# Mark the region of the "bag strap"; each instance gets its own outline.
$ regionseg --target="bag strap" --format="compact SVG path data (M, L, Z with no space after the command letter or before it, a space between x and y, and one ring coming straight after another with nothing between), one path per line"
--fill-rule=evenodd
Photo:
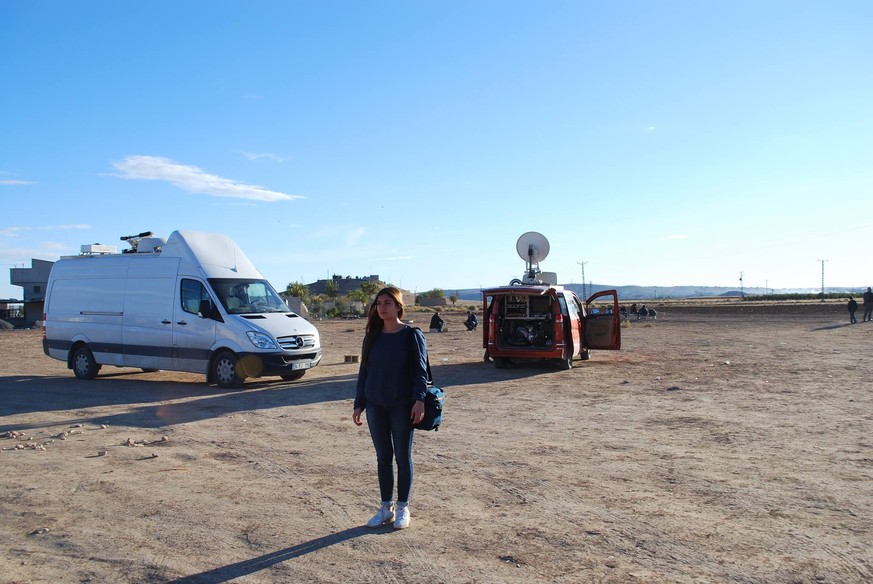
M408 358L410 366L410 374L414 370L416 350L417 349L414 337L414 331L417 330L421 333L421 329L417 327L409 327L407 334L407 342L409 346L408 354ZM427 385L433 385L434 382L428 356L425 352L426 363Z

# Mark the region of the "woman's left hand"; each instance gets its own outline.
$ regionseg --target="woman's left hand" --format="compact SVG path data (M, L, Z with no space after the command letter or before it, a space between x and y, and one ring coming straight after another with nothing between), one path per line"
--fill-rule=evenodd
M421 422L424 418L424 411L425 409L424 402L420 400L414 402L411 413L411 420L413 425Z

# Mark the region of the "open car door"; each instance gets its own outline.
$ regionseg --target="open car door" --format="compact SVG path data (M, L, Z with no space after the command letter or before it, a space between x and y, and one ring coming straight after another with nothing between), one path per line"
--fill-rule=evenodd
M620 317L617 290L612 289L598 292L589 297L586 301L585 334L585 340L589 349L606 350L620 350L621 341L620 334Z

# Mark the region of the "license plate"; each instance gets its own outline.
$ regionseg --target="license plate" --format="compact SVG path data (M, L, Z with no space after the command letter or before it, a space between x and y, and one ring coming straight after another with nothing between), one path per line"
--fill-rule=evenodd
M309 362L294 362L296 363L292 363L292 370L308 369L310 366Z

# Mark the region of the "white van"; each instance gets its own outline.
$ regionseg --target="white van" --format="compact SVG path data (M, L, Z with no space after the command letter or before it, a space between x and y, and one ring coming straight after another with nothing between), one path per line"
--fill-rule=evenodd
M278 376L289 381L301 378L306 370L317 365L323 355L317 328L291 310L233 241L224 235L190 231L174 231L166 240L146 233L124 238L133 248L116 254L114 246L84 245L81 255L63 257L53 265L47 287L45 306L43 349L48 356L65 361L79 379L93 379L103 365L140 368L146 371L169 370L205 373L207 383L214 383L223 388L239 388L247 377Z

